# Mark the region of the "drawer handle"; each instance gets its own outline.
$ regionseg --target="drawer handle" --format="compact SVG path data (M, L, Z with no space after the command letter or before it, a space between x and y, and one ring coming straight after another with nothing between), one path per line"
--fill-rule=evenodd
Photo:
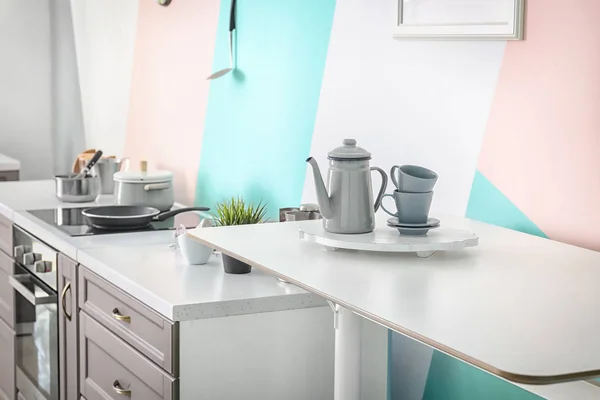
M131 317L122 315L117 308L114 308L112 314L113 312L113 316L116 320L128 323L131 323Z
M116 393L122 395L130 397L132 393L131 390L126 390L122 389L118 380L115 380L113 384L113 388Z
M67 282L63 289L63 290L61 294L61 303L63 311L64 314L67 320L70 321L72 320L72 316L67 312L66 307L66 297L67 291L69 291L71 287L71 282Z

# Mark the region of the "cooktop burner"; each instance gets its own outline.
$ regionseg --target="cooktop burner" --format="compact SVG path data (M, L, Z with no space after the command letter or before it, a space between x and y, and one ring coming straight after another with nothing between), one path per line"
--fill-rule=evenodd
M106 230L93 228L89 223L86 217L81 214L82 211L91 207L83 207L79 208L61 208L42 210L33 210L27 212L73 237L82 236L88 236L104 234L115 234L150 231L170 230L174 229L182 224L187 228L195 228L200 222L201 218L197 213L191 212L185 212L165 220L153 222L145 228L129 230Z

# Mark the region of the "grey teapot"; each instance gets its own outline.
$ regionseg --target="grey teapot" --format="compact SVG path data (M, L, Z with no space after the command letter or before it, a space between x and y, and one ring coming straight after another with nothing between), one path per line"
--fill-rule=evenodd
M327 232L346 234L354 234L367 233L373 231L375 227L374 213L380 206L382 197L387 186L388 178L386 174L381 168L369 166L371 153L357 146L355 139L343 139L343 146L336 148L328 153L329 167L326 187L317 163L311 156L306 161L312 166L318 203L323 219L324 228ZM381 187L374 203L372 191L371 173L374 169L381 174L382 180Z

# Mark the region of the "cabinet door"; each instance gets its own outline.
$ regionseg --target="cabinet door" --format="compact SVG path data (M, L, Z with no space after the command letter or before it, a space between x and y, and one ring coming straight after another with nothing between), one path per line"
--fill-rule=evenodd
M60 295L59 314L59 332L60 398L62 400L79 400L78 331L77 287L77 263L60 253L58 260L58 291Z
M16 391L15 382L15 335L12 329L2 321L0 321L0 399L5 400L14 400Z
M7 255L12 256L13 252L13 240L12 221L0 214L0 250L2 251Z

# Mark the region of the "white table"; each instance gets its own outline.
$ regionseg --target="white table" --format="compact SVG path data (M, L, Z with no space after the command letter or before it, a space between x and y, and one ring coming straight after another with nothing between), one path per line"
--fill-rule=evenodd
M319 295L352 312L508 380L525 384L545 384L584 379L600 375L600 253L461 218L442 217L442 224L447 227L472 230L480 236L480 247L453 252L440 252L427 259L420 259L411 254L392 254L350 251L327 252L320 246L298 240L298 226L294 223L269 224L194 230L189 234L198 240ZM341 318L353 323L352 313L342 313ZM340 346L349 349L355 345L343 340ZM381 215L377 226L384 226ZM300 224L320 223L320 221L308 221Z

